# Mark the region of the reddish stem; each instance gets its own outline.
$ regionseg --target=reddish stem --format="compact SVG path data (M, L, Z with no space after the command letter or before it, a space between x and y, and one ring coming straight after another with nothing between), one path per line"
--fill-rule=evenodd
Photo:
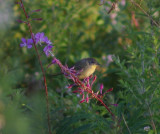
M91 94L93 98L97 99L108 111L112 116L115 120L115 116L104 102L95 94L91 88L92 87L88 87L83 84L76 76L67 70L64 71L69 74L70 74L76 84L83 88L84 90ZM62 70L63 66L61 62L60 61L56 64L58 64ZM57 61L55 57L53 60Z
M48 124L49 134L52 134L51 131L50 116L49 111L49 107L48 94L47 85L46 81L45 72L43 68L42 64L38 50L36 46L36 44L32 30L32 27L29 21L29 18L23 4L22 0L20 0L20 5L23 10L24 13L27 20L27 24L31 35L31 37L33 41L33 45L36 51L37 57L38 55L38 59L42 72L44 81L45 87L46 100L47 108L47 112Z

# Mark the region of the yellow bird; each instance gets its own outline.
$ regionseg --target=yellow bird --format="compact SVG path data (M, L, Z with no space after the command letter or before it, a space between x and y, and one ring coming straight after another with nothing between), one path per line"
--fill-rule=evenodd
M78 78L80 79L84 79L88 77L94 73L98 65L101 65L93 58L86 58L82 59L80 61L76 62L74 66L73 66L76 71L79 72ZM64 73L56 73L58 74L54 74L51 76L56 76Z
M98 65L101 65L93 58L85 58L75 63L74 68L75 70L80 72L80 74L78 76L79 79L84 79L88 77L94 73Z

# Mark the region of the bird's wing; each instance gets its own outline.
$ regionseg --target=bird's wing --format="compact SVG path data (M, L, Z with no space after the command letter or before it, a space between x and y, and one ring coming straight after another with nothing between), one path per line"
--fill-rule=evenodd
M75 70L81 71L87 64L85 60L81 60L77 62L76 62L75 66L74 64Z

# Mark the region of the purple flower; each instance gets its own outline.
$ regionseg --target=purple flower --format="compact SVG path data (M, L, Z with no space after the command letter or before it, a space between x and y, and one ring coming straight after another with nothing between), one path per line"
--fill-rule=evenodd
M67 86L68 89L73 88L71 87L75 86L75 84L71 84Z
M36 43L37 44L43 42L44 42L44 37L45 39L44 33L38 33L35 35Z
M32 48L33 40L32 39L28 39L27 41L27 45L28 49Z
M93 78L92 82L91 83L91 87L97 78L96 74Z
M47 45L43 50L48 58L49 54L50 56L50 52L53 47L52 45Z
M89 97L87 93L86 102L89 103Z
M47 45L51 45L52 43L46 36L45 37L43 32L41 33L37 33L35 36L36 44L40 43L44 43L43 42L47 44Z
M82 103L86 101L83 99L79 102Z
M24 38L21 39L22 43L19 45L22 47L27 46L27 40Z
M28 49L32 48L33 40L31 39L27 39L27 40L24 38L21 39L22 43L21 42L20 46L23 47L27 46Z
M105 95L107 93L112 91L114 89L112 88L109 89L102 94Z
M115 106L116 107L119 105L117 104L109 104Z
M53 59L51 64L57 64L57 60Z
M51 51L51 50L53 46L51 44L53 43L47 38L49 37L44 36L44 35L43 31L42 33L36 33L35 35L33 34L35 40L35 44L36 44L40 43L40 46L42 42L43 44L44 42L46 46L45 46L43 50L48 57L50 55L55 56L49 52ZM32 44L34 43L32 39L33 38L29 39L22 38L21 41L22 41L20 45L22 47L27 47L28 49L32 48Z
M100 94L102 94L102 91L104 87L103 82L100 86Z
M47 36L46 38L45 36L44 41L47 45L51 45L53 43L49 40L48 40Z

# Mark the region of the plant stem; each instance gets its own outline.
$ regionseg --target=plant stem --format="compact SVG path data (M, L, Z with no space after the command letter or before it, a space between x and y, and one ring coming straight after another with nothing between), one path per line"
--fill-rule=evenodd
M126 121L123 114L122 113L122 117L126 126L128 130L129 134L132 134L130 130Z
M37 57L38 55L38 60L40 65L43 76L43 77L45 88L46 99L47 111L48 124L49 134L52 134L51 131L50 119L49 108L48 94L47 85L46 81L45 72L43 68L39 53L37 48L36 45L35 39L32 31L32 27L29 21L29 18L26 11L24 6L22 0L20 0L20 5L23 10L24 13L27 21L27 26L28 24L29 31L31 35L31 37L33 41L33 45L36 51Z
M146 102L150 116L151 120L151 124L153 129L155 133L156 134L157 134L156 126L154 122L151 110L149 105L148 102Z
M133 0L130 0L131 2L132 3L142 11L152 22L153 23L159 28L160 28L160 25L153 19L152 18L140 5Z

